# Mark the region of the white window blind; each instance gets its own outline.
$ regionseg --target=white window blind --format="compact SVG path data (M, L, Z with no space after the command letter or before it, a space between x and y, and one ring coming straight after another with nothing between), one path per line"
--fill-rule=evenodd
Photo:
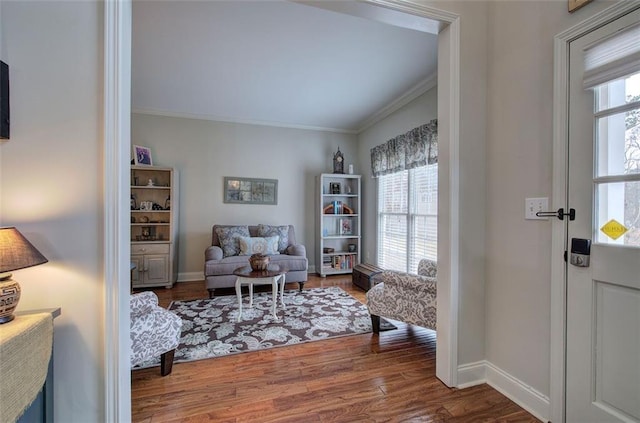
M593 88L604 83L627 76L640 71L640 23L629 27L595 44L586 47L584 51L585 68L584 81L584 88Z
M419 260L423 258L437 260L437 163L378 177L378 265L386 269L416 273Z

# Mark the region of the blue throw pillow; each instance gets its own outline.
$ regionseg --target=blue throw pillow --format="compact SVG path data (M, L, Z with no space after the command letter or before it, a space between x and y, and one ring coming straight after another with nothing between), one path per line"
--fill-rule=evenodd
M269 255L279 254L278 249L278 236L273 236L269 237L237 237L240 249L240 255L248 256L259 253Z
M218 236L221 247L223 251L223 257L226 257L239 255L240 250L237 238L243 236L250 236L248 226L231 226L227 227L219 227L215 229Z
M278 249L279 253L284 254L286 253L286 250L289 244L288 234L289 234L289 225L278 226L274 226L259 224L258 227L258 234L260 237L279 236Z

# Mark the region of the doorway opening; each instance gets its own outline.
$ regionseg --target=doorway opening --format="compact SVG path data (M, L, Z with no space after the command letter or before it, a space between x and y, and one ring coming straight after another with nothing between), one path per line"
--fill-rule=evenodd
M106 195L105 220L105 266L106 312L105 323L106 343L115 347L106 352L106 393L105 416L108 421L128 421L130 417L130 372L128 364L128 334L129 330L128 307L129 285L117 282L128 280L130 257L128 225L129 181L130 131L130 92L131 2L105 2L105 191ZM391 5L383 0L376 0L358 5L397 15L410 15L436 21L443 25L439 33L439 65L438 114L440 141L446 147L447 154L440 157L439 191L448 193L445 208L447 217L439 225L440 237L438 241L439 260L444 271L439 274L438 307L438 333L436 375L448 386L457 386L458 239L459 177L458 173L459 125L459 54L460 23L457 15L407 2L395 2Z

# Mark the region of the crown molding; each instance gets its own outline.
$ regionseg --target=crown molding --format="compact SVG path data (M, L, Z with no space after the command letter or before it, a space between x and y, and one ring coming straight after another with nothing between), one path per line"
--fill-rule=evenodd
M167 111L154 109L136 108L131 109L133 114L202 120L227 123L233 123L295 129L327 132L356 135L362 132L414 100L429 90L437 86L437 73L434 73L420 82L387 105L366 119L358 130L294 124L247 119L242 119L224 116Z
M366 3L379 6L396 11L426 18L440 22L438 33L446 24L450 24L457 20L459 16L455 13L406 0L360 0L364 3Z
M399 97L369 117L356 132L358 134L362 132L393 113L411 102L429 90L437 86L437 72L424 79L404 93Z
M249 119L244 119L225 116L167 111L162 110L139 108L132 108L132 114L136 114L180 118L202 120L227 123L232 123L265 126L283 128L328 132L348 134L357 134L356 130L305 125L293 124L278 122L273 122Z

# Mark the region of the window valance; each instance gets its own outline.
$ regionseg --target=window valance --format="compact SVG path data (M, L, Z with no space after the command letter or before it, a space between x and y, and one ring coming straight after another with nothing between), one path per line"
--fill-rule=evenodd
M386 142L371 149L371 162L372 176L376 177L430 164L437 163L437 118L428 123L413 129Z

